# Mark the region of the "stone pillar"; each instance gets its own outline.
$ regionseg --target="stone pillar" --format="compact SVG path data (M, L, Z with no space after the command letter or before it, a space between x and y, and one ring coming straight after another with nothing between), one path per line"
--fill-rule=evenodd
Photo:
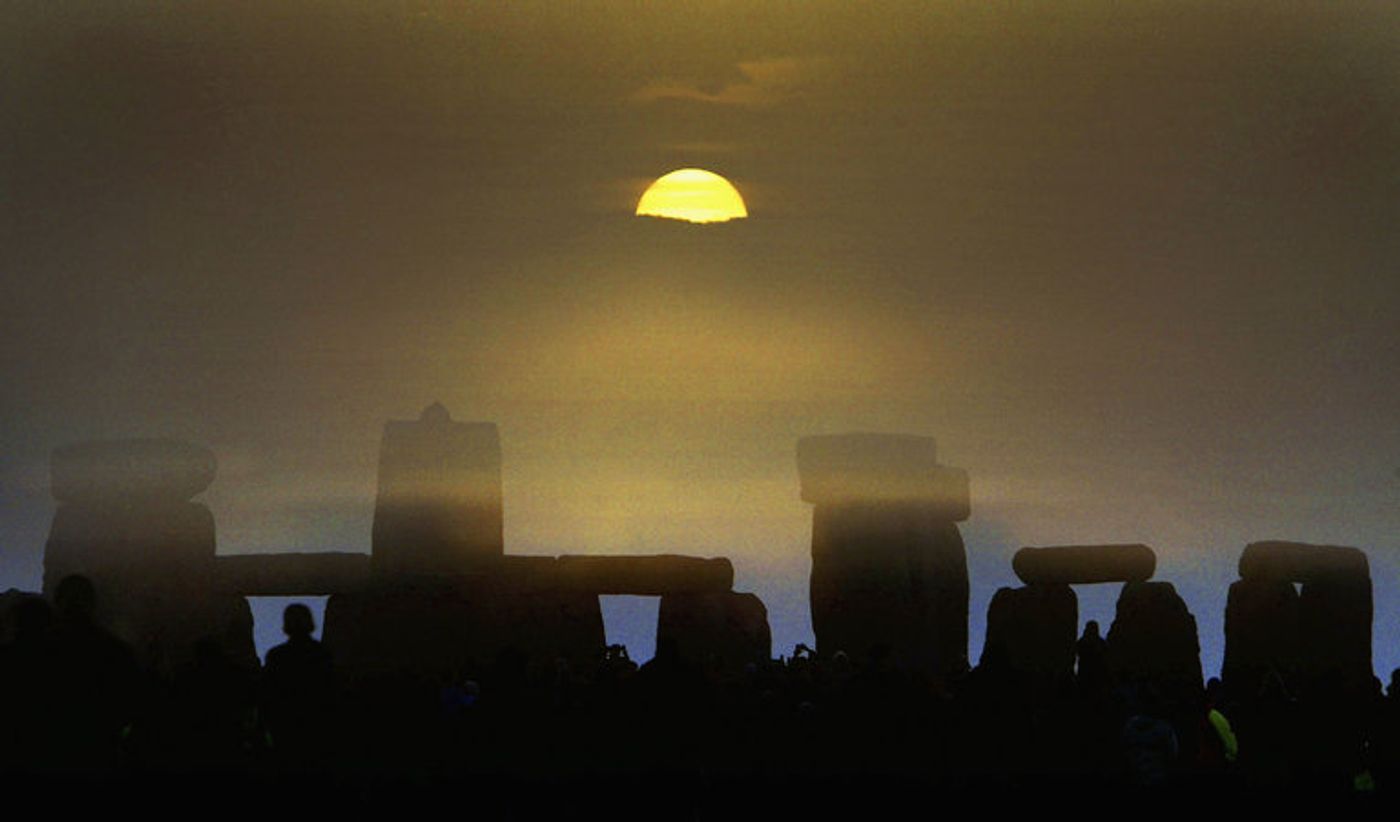
M45 550L43 589L50 598L61 580L72 573L91 578L98 595L98 621L130 644L145 665L168 674L189 658L196 640L216 638L233 661L256 666L251 612L244 598L220 592L215 574L215 520L207 507L189 499L209 487L217 471L214 455L203 447L171 440L136 439L82 443L56 449L52 456L52 492L59 502Z
M387 579L437 577L468 573L500 558L504 554L501 479L501 446L495 424L453 422L445 408L435 403L424 410L416 422L392 421L385 425L378 476L378 488L372 534L372 568L375 575Z
M1115 618L1107 637L1109 667L1123 682L1146 681L1152 683L1176 705L1191 705L1204 687L1196 621L1170 582L1131 581L1124 584L1116 605Z
M1254 695L1266 670L1277 669L1294 690L1303 690L1325 680L1359 694L1369 689L1372 676L1371 641L1373 603L1367 556L1357 548L1285 542L1261 542L1247 545L1239 561L1240 580L1231 585L1226 614L1225 682L1243 698Z
M1256 695L1265 676L1271 670L1278 672L1286 682L1296 681L1299 660L1299 618L1298 593L1292 583L1282 579L1252 578L1234 581L1229 587L1225 615L1225 645L1221 679L1236 697L1249 699Z
M797 443L803 500L814 504L810 591L813 625L819 652L827 655L843 649L858 660L883 647L903 667L939 674L959 674L967 670L967 613L969 589L965 549L956 524L970 515L967 472L937 464L933 439L901 435L855 434L805 438Z
M1061 583L1035 583L1019 588L999 587L988 607L987 631L980 663L986 671L998 675L1010 674L1017 680L1037 691L1073 679L1078 625L1077 597L1069 585Z

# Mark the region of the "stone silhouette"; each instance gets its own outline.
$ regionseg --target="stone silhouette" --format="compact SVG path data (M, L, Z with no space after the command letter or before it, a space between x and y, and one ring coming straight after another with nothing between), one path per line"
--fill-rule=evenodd
M819 651L825 655L841 651L865 657L884 644L900 666L933 673L958 675L967 669L967 608L969 589L965 549L956 523L970 516L967 472L938 464L933 438L863 433L803 438L797 445L802 500L814 504L810 593L813 625Z
M391 422L385 427L369 574L353 557L304 555L281 561L280 570L250 568L251 559L229 564L226 578L287 591L291 585L323 584L320 593L329 593L323 637L348 677L409 673L421 677L443 677L506 654L540 660L564 659L577 666L590 664L605 645L599 594L661 595L676 644L741 665L753 659L755 647L768 645L766 612L753 596L732 593L734 572L729 560L668 555L644 556L506 556L502 540L501 450L494 423L455 423L441 405L433 404L414 422Z
M223 555L215 559L216 583L220 591L241 595L275 596L324 595L363 589L370 581L370 556L362 553L336 552Z
M196 641L214 637L230 657L245 665L255 665L251 612L242 597L221 594L216 583L214 518L207 507L189 499L207 488L216 473L214 455L202 447L173 440L135 439L83 443L56 449L51 460L52 490L59 502L44 555L44 593L52 597L60 580L77 573L89 578L104 594L94 618L131 645L144 665L168 674L190 660Z
M1338 678L1354 690L1363 687L1372 678L1371 629L1373 610L1369 564L1365 554L1356 548L1285 542L1262 542L1249 544L1240 556L1239 571L1241 579L1230 585L1225 618L1226 643L1222 677L1229 690L1242 695L1256 693L1268 671L1278 671L1293 687L1305 687L1326 677Z
M1060 583L1038 583L1019 588L998 588L988 608L986 637L980 664L998 673L1006 673L1034 688L1042 688L1073 678L1078 625L1078 598L1068 585Z
M658 650L665 642L684 658L707 669L736 670L747 664L762 664L771 659L771 637L766 608L755 594L722 591L709 593L673 593L662 596L658 613L657 642Z
M1119 679L1129 682L1149 682L1170 705L1190 705L1194 695L1202 692L1204 683L1200 661L1198 632L1195 619L1171 583L1162 581L1131 581L1124 584L1116 605L1115 617L1106 640L1109 667Z
M1147 545L1133 544L1129 545L1057 546L1049 548L1023 547L1012 558L1013 571L1024 583L1083 584L1146 581L1155 573L1155 553Z
M1073 673L1076 652L1077 600L1069 585L1122 582L1115 619L1106 638L1105 660L1107 671L1120 680L1151 684L1164 698L1186 700L1186 695L1203 687L1196 622L1170 583L1148 581L1155 570L1155 553L1147 545L1060 546L1020 549L1013 557L1013 570L1028 585L1018 589L1000 588L989 607L983 664L1007 670L1034 688L1069 679Z
M379 465L379 480L372 535L372 568L377 575L401 579L411 576L436 577L464 573L504 554L500 440L495 424L455 422L443 406L435 402L424 410L417 421L390 421L385 427Z
M672 613L678 644L702 654L718 651L737 666L751 660L750 648L768 641L766 611L753 595L732 593L733 568L728 560L668 555L647 556L505 556L471 574L432 580L414 577L397 584L378 576L366 589L339 590L327 603L325 640L350 675L386 673L393 670L448 671L512 650L537 659L565 658L580 664L590 662L605 645L599 595L662 596L663 614ZM707 626L717 632L712 639L698 639Z
M596 594L645 596L693 593L723 593L731 590L734 577L733 565L725 558L707 559L675 555L629 556L575 556L566 555L558 558L547 573L552 574L551 586L571 590L588 591Z

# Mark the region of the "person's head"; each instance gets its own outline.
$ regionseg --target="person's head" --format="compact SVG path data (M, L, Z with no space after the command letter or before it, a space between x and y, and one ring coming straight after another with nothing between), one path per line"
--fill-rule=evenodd
M1086 624L1084 634L1086 637L1095 638L1100 638L1100 627L1096 620L1089 620Z
M289 604L284 610L283 619L283 631L290 638L309 637L315 628L314 619L310 610L306 605L299 603Z

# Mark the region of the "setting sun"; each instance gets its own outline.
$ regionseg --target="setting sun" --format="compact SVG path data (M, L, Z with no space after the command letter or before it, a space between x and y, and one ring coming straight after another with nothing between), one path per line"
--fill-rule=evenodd
M696 223L713 223L748 217L748 213L743 199L733 184L721 176L702 169L688 168L670 172L653 182L643 194L636 208L636 215L681 220Z

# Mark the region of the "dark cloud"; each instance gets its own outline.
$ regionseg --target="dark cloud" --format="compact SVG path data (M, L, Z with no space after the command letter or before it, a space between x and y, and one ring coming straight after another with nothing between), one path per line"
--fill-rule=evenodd
M681 100L712 104L751 107L768 107L787 101L800 94L815 81L826 65L823 60L783 57L741 62L736 67L742 79L736 82L726 82L709 91L695 84L674 80L653 80L635 92L630 99L640 103L652 103L665 100Z

